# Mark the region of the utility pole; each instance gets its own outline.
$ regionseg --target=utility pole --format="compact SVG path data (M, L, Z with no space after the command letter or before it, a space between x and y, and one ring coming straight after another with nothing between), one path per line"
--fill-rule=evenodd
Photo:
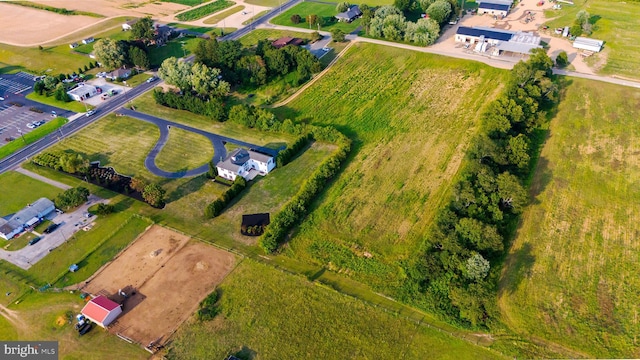
M17 127L16 127L25 144L27 144L21 129Z

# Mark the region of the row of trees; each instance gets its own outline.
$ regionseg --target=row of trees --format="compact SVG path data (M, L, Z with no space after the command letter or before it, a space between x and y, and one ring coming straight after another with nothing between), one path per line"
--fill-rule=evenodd
M305 217L312 202L340 170L342 164L349 154L351 147L351 141L337 130L330 127L321 128L313 126L309 126L309 139L315 139L325 141L330 140L337 143L338 147L336 151L320 165L306 181L296 195L294 195L290 201L285 204L281 211L274 216L258 243L265 252L270 253L276 251L280 243L282 243L291 229Z
M320 62L307 50L296 46L286 46L276 50L269 40L260 40L254 49L243 48L239 41L230 41L218 42L215 38L207 41L200 41L194 52L196 62L204 64L210 67L219 68L224 79L234 84L241 84L247 86L259 86L264 84L270 79L285 75L294 71L298 72L298 83L306 81L312 74L321 70Z
M185 93L181 95L171 91L164 92L162 89L154 89L153 96L157 104L176 109L185 110L198 114L206 116L217 121L224 121L226 118L226 110L221 99L215 98L205 100L189 93Z
M165 199L166 191L159 184L149 183L143 179L139 178L132 178L130 184L130 188L140 193L145 201L153 207L160 208L164 207L165 203Z
M222 80L221 71L217 68L213 68L198 62L191 64L185 61L179 60L173 56L163 61L158 71L158 75L168 84L173 85L180 89L185 94L193 93L204 99L217 98L227 96L230 90L230 84Z
M45 152L35 156L32 160L32 162L38 165L55 169L55 170L62 171L72 174L86 174L89 168L89 160L81 154L73 152Z
M241 176L237 176L232 185L222 194L220 198L216 199L205 208L205 218L209 219L220 215L223 211L235 197L236 197L246 188L247 184L246 180Z
M591 22L591 15L585 10L580 10L577 14L573 24L570 29L571 35L575 36L579 36L584 33L588 35L592 34L593 25Z
M407 21L401 10L394 6L383 6L376 10L375 14L366 27L367 33L372 36L382 38L394 41L406 41L425 46L435 43L440 33L440 26L436 20L432 19L419 19L416 23ZM450 6L448 2L440 1L448 6Z
M406 300L427 296L422 302L460 322L473 327L490 324L497 314L495 302L499 270L491 266L500 263L513 227L529 198L523 184L531 169L532 140L546 117L544 109L553 106L557 99L557 86L551 79L553 62L542 49L536 49L527 62L519 62L511 72L509 82L503 94L489 105L482 117L482 128L480 133L472 142L469 153L469 162L462 171L459 181L455 184L452 199L438 214L426 242L426 253L414 263L406 266L407 273L412 281L408 281L401 295Z
M285 149L279 152L276 159L276 164L281 167L287 164L303 149L310 144L313 139L312 133L308 133L300 136L290 145Z

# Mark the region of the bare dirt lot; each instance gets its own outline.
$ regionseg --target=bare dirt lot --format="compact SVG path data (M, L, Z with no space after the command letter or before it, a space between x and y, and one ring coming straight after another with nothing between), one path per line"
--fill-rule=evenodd
M12 44L30 44L40 42L63 35L85 26L93 24L101 20L100 18L85 16L69 16L57 14L49 11L39 10L21 6L8 4L4 3L0 3L0 14L2 14L0 37L0 42Z
M67 0L40 0L33 2L44 4L55 7L97 13L108 17L115 16L136 16L140 17L149 16L156 18L169 15L181 10L187 9L188 6L175 3L144 0L93 0L89 1Z
M92 294L102 294L123 305L123 314L110 327L110 332L123 335L145 346L153 342L160 344L164 342L169 334L174 330L196 310L199 304L226 276L233 268L235 261L234 255L201 243L190 242L188 237L158 226L153 226L91 280L84 290ZM117 294L120 289L126 293L128 298Z

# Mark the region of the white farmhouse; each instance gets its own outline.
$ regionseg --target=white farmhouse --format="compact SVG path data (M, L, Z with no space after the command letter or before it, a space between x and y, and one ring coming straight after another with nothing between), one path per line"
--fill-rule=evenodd
M238 148L231 152L228 157L216 165L219 176L232 181L236 179L237 176L241 176L247 180L251 180L258 174L263 175L267 174L276 167L275 159L271 156L250 150Z

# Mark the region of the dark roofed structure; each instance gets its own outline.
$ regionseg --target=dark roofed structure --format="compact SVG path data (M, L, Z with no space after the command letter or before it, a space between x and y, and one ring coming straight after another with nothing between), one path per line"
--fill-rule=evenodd
M294 38L286 36L272 42L272 45L276 48L281 48L288 45L292 45L297 46L302 45L304 41L302 39L298 38Z
M486 28L476 27L472 27L460 26L455 34L477 37L483 36L489 39L505 41L509 41L516 32L503 30Z
M241 234L249 236L256 236L261 235L264 231L264 227L270 224L270 217L269 213L260 213L256 214L247 214L242 216Z
M491 10L508 11L509 11L510 7L509 5L483 2L479 7L480 8Z

